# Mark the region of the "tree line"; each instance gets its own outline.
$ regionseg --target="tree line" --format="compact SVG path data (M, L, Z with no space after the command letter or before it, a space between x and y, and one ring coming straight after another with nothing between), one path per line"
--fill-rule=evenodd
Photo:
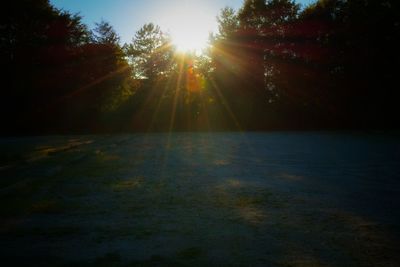
M101 21L91 31L79 15L56 9L46 0L19 0L10 2L10 6L0 12L0 55L2 68L1 117L3 134L153 131L327 129L392 129L398 127L397 105L399 94L397 87L397 71L399 60L399 3L393 0L381 1L353 0L320 0L302 9L292 0L245 0L238 11L225 7L218 16L218 31L210 36L209 47L200 55L194 52L178 52L172 44L171 38L157 25L148 23L138 30L130 43L121 45L119 36L109 22Z

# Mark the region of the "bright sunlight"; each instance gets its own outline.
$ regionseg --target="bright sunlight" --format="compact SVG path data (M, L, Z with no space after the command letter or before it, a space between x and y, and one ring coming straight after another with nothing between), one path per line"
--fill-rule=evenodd
M168 29L174 44L180 52L193 51L199 54L206 46L208 41L209 33L215 30L216 27L215 16L211 10L211 7L207 6L208 1L199 1L197 2L191 1L181 3L179 6L170 6L159 11L159 15L160 25L165 25L166 29Z
M171 29L171 35L173 43L177 48L177 50L182 52L191 51L200 52L206 46L207 42L207 37L200 34L196 34L197 31L193 29L197 28L201 28L201 22L195 22L190 24L180 23L182 24L177 23L176 29L175 27L173 31Z

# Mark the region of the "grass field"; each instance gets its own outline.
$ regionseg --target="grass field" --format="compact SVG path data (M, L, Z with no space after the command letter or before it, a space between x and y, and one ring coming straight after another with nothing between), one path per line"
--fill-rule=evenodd
M355 133L304 132L278 133L193 133L32 137L0 139L0 253L2 266L256 266L314 267L321 266L397 266L400 261L400 140L398 135Z

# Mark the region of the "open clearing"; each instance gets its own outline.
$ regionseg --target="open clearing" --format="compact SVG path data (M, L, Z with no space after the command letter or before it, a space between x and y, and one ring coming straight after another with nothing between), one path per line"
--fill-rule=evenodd
M0 241L2 266L270 266L398 266L400 229L400 140L398 135L356 133L279 132L275 133L192 133L32 137L0 139Z

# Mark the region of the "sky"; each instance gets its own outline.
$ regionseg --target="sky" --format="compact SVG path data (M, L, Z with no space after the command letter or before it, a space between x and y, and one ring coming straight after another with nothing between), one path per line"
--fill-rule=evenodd
M94 27L95 22L99 22L103 19L111 24L121 37L121 44L131 42L136 32L146 23L152 22L160 26L162 30L168 32L177 40L182 39L187 35L189 31L196 32L196 36L197 40L192 38L194 42L199 42L208 37L209 32L217 32L217 26L216 17L223 6L229 6L237 10L241 7L243 0L49 0L55 7L75 13L79 13L83 18L83 22L91 28ZM303 5L313 2L312 0L299 0L297 2Z

